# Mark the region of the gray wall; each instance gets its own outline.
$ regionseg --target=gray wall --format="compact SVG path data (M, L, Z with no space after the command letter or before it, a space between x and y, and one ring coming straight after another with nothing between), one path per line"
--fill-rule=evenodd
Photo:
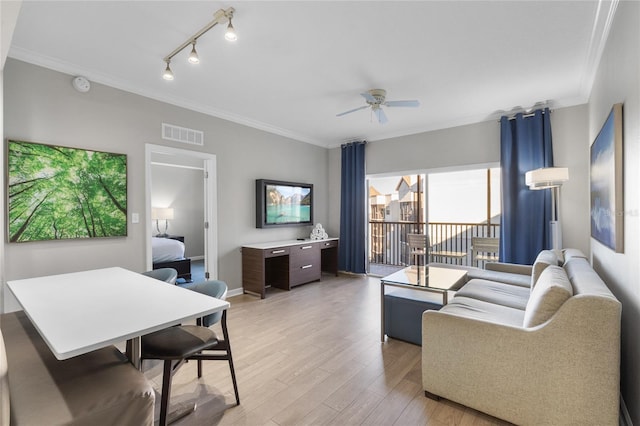
M142 216L139 224L129 224L127 238L38 242L34 243L4 244L6 263L5 279L9 280L118 265L136 271L143 271L145 263L145 232L150 223L145 222L145 144L149 143L203 151L216 155L218 177L218 224L219 278L226 281L231 289L241 288L241 257L239 248L242 244L289 239L309 235L311 228L255 229L255 178L266 178L314 183L316 204L314 214L317 222L327 223L329 207L327 168L328 153L327 149L293 140L94 83L89 93L78 93L71 86L71 76L18 61L9 58L4 69L4 137L24 140L123 153L128 154L128 213L138 212ZM196 147L164 141L160 138L162 122L205 131L205 147ZM338 230L325 226L331 236Z
M400 175L409 172L418 172L451 167L493 164L500 163L500 129L497 119L480 123L367 143L366 151L366 170L368 175L396 173ZM555 165L569 168L570 180L561 189L563 238L564 246L576 248L589 253L589 220L588 151L583 148L587 135L587 106L583 106L556 109L551 114ZM330 154L329 170L332 178L340 173L340 148L332 148ZM331 220L336 221L339 229L339 215L340 195L339 190L331 191ZM331 182L331 188L339 184L339 179Z
M614 18L610 35L598 69L589 104L589 136L584 145L585 152L597 135L613 104L623 102L624 174L624 253L617 254L591 238L592 259L594 267L622 303L622 336L621 385L622 395L634 424L640 424L640 340L637 335L640 322L640 289L638 282L640 275L640 246L639 199L640 127L638 122L640 115L640 54L638 48L640 44L640 2L620 2Z

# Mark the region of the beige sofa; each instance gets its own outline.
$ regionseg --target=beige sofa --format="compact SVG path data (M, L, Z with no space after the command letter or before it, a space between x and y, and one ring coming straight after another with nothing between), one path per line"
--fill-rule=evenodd
M617 425L619 408L620 325L621 305L591 267L583 254L576 250L566 250L563 259L557 259L552 252L542 252L534 265L529 268L532 288L479 278L470 279L440 311L425 311L422 318L422 369L425 394L448 399L516 424L525 425Z
M155 393L151 385L140 371L134 368L114 346L108 347L62 361L57 360L24 313L22 311L0 315L0 425L93 425L134 426L153 425Z

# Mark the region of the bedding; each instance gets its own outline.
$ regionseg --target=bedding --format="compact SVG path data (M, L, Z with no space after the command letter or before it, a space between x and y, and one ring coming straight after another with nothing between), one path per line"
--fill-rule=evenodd
M191 282L191 260L184 257L185 251L185 247L183 242L170 238L152 237L152 249L153 269L166 268L172 268L176 270L178 274L178 279L183 279L187 282Z
M184 259L185 249L184 243L180 241L168 238L152 237L152 255L153 263L157 263L170 261Z

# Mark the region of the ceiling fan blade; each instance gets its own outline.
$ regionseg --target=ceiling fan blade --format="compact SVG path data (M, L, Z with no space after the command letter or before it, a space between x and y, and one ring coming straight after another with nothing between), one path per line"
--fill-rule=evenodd
M390 107L418 107L420 104L418 100L401 100L397 101L388 101L384 102L384 105Z
M385 124L389 121L388 120L385 113L384 112L381 108L378 108L374 110L374 112L380 124Z
M376 98L369 93L367 92L363 92L365 93L361 93L361 97L362 96L369 102L375 103L377 102Z
M370 106L367 105L363 106L346 111L341 113L335 115L338 117L354 112L364 109L369 108L369 107Z

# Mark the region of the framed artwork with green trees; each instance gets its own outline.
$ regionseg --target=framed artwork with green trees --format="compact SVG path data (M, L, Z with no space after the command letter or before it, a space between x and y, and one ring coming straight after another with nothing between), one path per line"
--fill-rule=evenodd
M8 212L8 241L16 242L127 236L127 155L12 140L7 140Z

